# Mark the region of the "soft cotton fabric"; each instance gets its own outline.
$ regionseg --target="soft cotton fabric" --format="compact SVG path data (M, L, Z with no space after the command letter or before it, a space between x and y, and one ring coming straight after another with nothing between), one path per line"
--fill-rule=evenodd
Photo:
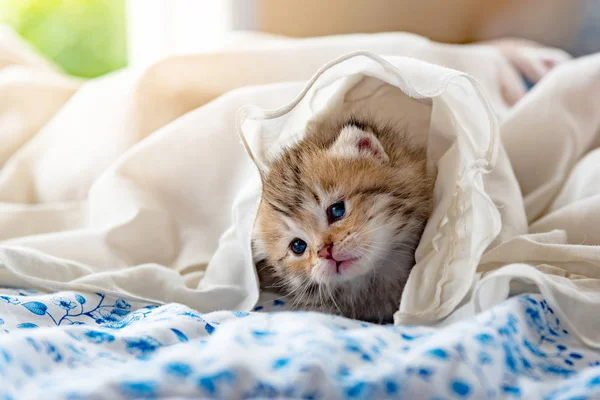
M0 394L3 398L46 399L248 398L341 399L436 398L454 399L475 398L543 398L552 399L597 398L600 394L600 354L577 341L555 314L553 306L538 294L515 297L478 315L444 328L393 326L384 327L316 313L286 312L286 303L280 300L261 301L260 312L223 311L203 314L182 305L151 306L101 294L66 292L47 294L22 290L1 290L0 295Z
M459 65L480 64L490 94L502 106L501 90L496 86L498 72L505 65L494 51L484 47L475 47L467 51L459 47L445 47L411 35L390 34L285 42L254 50L171 58L141 70L128 70L86 83L40 130L7 161L0 175L0 224L4 242L0 254L3 265L0 275L3 285L43 287L50 290L72 289L101 290L150 301L177 301L205 311L221 308L249 309L254 303L258 294L254 272L250 266L248 228L241 240L229 227L244 217L247 229L254 217L249 214L231 214L232 205L245 201L243 195L238 196L250 176L256 177L256 169L244 152L235 130L235 114L245 104L274 109L289 102L303 89L305 82L293 82L246 88L230 92L207 104L209 100L238 86L259 83L308 79L315 70L338 55L359 46L376 50L419 54ZM20 116L19 123L28 128L29 119ZM7 118L15 118L10 109L4 111ZM495 60L495 68L487 68L490 59ZM26 130L15 129L14 134L25 135ZM240 71L242 65L253 67Z
M224 309L251 310L259 296L250 252L250 235L260 191L256 162L261 166L316 112L335 105L365 79L375 79L397 89L386 105L411 101L431 108L429 151L431 166L437 165L436 207L417 252L418 263L408 281L396 322L438 323L460 307L463 316L491 306L510 294L510 281L521 280L534 284L557 304L555 310L574 335L592 346L600 345L592 310L598 306L598 243L594 221L597 208L594 154L598 128L599 56L593 56L561 65L510 110L502 95L513 82L501 55L484 46L447 46L407 34L387 34L294 41L278 40L247 50L171 58L140 70L127 70L85 83L70 97L74 83L67 79L58 83L56 113L47 113L44 123L8 108L0 110L0 120L12 120L11 136L20 138L0 174L0 262L0 281L3 285L60 290L100 291L137 301L182 303L202 312ZM248 156L236 132L236 115L240 130L253 158ZM29 75L43 78L36 68L25 68ZM336 58L358 48L370 51ZM5 65L0 76L12 82ZM255 105L241 114L235 113L246 104ZM319 74L306 84L311 75L326 64ZM454 70L424 62L443 64ZM419 57L421 61L396 55Z
M435 190L436 204L417 250L417 264L411 273L403 295L401 310L396 317L399 323L407 319L436 320L446 316L459 304L472 285L472 280L481 254L500 233L502 226L506 231L503 236L511 237L527 230L522 205L512 210L504 208L504 225L496 203L518 203L521 199L517 183L503 150L494 114L476 81L462 73L407 58L381 58L371 53L358 53L348 55L326 66L312 80L298 99L280 110L265 113L255 108L242 108L240 128L242 135L249 137L249 152L261 169L268 169L268 160L276 155L278 150L301 138L299 134L310 119L338 108L352 107L383 123L391 120L381 110L409 121L416 116L414 112L406 113L402 97L410 96L407 101L428 103L429 121L428 155L430 165L439 172ZM382 88L374 87L371 92L363 93L360 101L347 105L346 100L363 81L375 79L397 88L386 96L375 96ZM502 192L488 188L494 180L500 180L505 188ZM242 233L247 227L238 223L235 230ZM243 209L239 214L247 214L256 210ZM385 109L385 104L393 104L389 111ZM504 165L505 169L493 168L498 164ZM516 225L520 231L513 232Z

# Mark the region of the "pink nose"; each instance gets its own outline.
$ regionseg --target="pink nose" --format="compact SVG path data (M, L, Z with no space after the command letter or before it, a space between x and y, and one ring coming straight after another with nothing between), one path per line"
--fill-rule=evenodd
M333 258L332 256L333 244L328 244L324 246L318 251L318 253L319 257L327 259L331 259Z

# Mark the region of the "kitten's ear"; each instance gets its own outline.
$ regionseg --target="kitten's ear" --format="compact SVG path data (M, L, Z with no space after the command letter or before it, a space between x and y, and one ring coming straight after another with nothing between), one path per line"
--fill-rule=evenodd
M368 158L378 162L384 163L390 160L384 149L374 134L368 131L362 129L354 125L348 125L343 127L338 138L332 146L329 151L332 156L357 159L364 158Z

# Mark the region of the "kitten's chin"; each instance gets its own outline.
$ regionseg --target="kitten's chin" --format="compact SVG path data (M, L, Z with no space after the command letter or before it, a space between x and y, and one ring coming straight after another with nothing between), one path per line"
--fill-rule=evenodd
M373 269L372 263L363 257L357 257L339 262L332 260L326 260L321 263L318 268L313 274L313 279L320 284L339 284L348 282L361 277L370 273Z

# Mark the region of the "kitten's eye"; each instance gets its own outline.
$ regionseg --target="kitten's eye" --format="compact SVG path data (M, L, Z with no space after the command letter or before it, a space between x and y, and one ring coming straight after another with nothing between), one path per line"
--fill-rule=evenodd
M330 224L340 219L344 216L345 212L345 203L342 201L338 201L340 202L335 203L328 207L327 211L327 215L328 221Z
M296 238L291 242L290 247L293 252L297 255L302 255L305 251L307 247L307 243L301 239Z

